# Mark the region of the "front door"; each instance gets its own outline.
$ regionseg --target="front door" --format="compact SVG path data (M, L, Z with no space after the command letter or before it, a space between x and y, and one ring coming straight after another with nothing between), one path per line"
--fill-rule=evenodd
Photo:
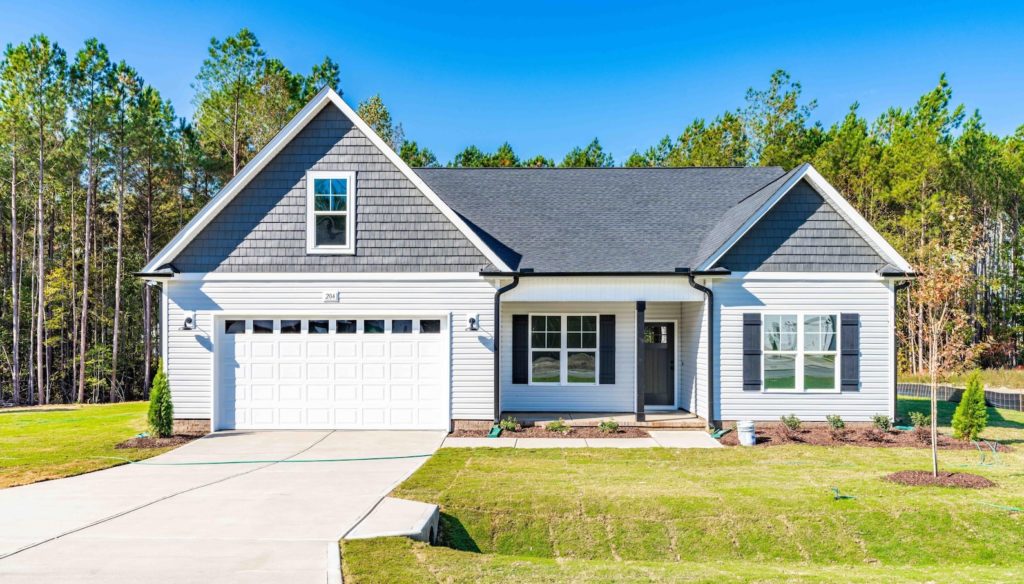
M674 361L674 352L675 328L674 323L666 322L647 322L644 328L644 334L645 396L644 400L645 406L675 406Z

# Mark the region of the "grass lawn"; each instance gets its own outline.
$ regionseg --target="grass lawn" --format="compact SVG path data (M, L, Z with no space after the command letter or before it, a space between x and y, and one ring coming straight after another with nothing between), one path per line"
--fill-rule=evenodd
M1024 369L981 369L983 384L990 389L1001 388L1024 389ZM970 371L946 376L939 381L945 383L963 387ZM930 376L926 374L919 375L900 374L900 382L930 384Z
M1016 443L1014 452L1000 454L999 465L979 467L976 451L941 452L943 469L974 472L991 478L998 487L980 491L899 486L879 478L898 469L929 469L929 450L851 447L780 446L762 449L676 450L563 449L559 450L443 449L395 491L395 496L438 503L442 507L443 534L449 547L431 547L399 538L342 542L345 582L466 582L507 580L548 582L895 581L1018 581L1024 567L1024 515L987 504L1024 508L1024 412L993 411L989 437ZM927 407L927 400L901 400L901 413ZM943 407L939 420L947 425L953 407ZM856 498L836 501L831 487Z
M132 402L108 405L62 406L0 411L0 488L15 486L44 480L71 476L122 464L123 461L96 457L115 457L139 460L162 453L169 449L114 449L116 444L146 429L147 402Z

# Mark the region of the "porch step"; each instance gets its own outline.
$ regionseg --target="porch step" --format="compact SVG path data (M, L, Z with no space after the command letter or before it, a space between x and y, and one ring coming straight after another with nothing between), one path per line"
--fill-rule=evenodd
M706 421L692 413L681 411L658 411L645 413L645 421L638 422L634 413L613 412L609 413L574 412L503 412L502 417L510 416L514 417L521 423L525 425L541 425L560 419L570 426L581 427L597 427L602 421L613 420L619 423L620 427L628 427L674 429L705 429Z

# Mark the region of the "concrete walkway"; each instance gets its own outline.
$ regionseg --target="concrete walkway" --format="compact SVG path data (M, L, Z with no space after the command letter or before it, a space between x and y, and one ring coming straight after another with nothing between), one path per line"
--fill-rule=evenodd
M649 438L518 438L512 437L490 438L465 438L447 437L441 447L454 448L489 447L498 448L517 448L521 449L542 448L648 448L656 447L677 448L722 448L721 444L704 431L654 430L648 430Z
M217 433L141 464L128 465L71 478L0 490L0 582L11 584L24 582L99 583L139 582L176 584L219 582L247 583L340 581L337 563L337 540L359 522L391 489L419 467L427 457L341 462L258 462L263 461L408 456L432 453L442 442L443 432L389 432L267 431ZM243 464L175 465L181 463L247 461Z

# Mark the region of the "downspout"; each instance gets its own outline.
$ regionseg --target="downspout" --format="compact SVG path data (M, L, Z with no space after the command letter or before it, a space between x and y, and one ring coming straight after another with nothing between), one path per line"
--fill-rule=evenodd
M501 296L506 292L516 287L519 282L519 275L513 275L512 283L500 288L495 292L493 313L494 323L493 343L494 347L493 354L493 413L494 423L498 423L500 418L501 411L500 402L500 331L501 319L500 304Z
M714 426L715 421L714 414L714 393L713 389L715 384L714 375L714 295L712 290L696 282L694 273L687 273L689 282L692 287L704 293L708 310L708 320L707 343L708 348L707 377L708 381L707 388L707 398L708 410L707 425L709 429Z
M894 325L892 333L893 337L893 353L892 357L893 361L893 413L893 419L895 420L898 408L898 365L899 343L896 324L898 307L898 292L909 287L912 282L908 280L893 283L893 321Z

